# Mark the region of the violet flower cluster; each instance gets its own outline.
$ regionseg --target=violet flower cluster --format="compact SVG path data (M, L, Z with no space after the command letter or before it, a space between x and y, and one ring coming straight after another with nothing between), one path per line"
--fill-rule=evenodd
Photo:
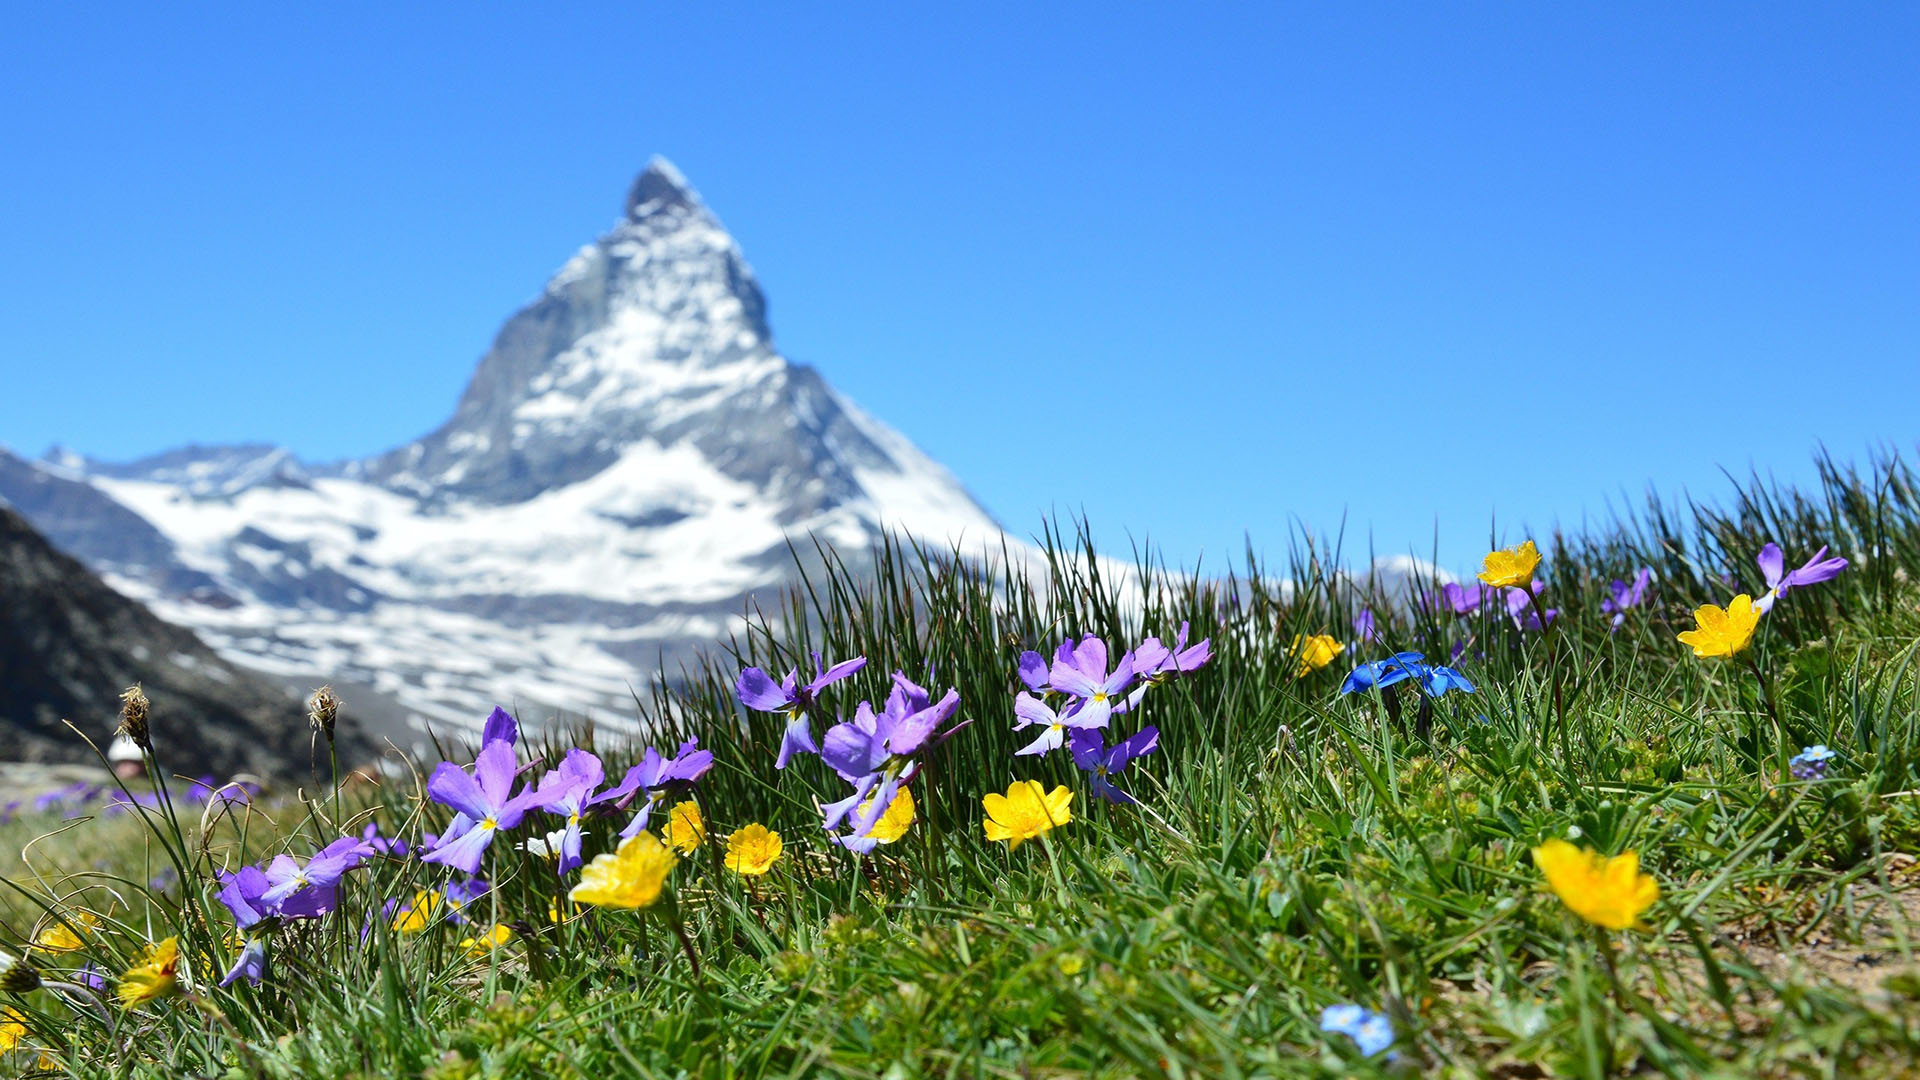
M1023 652L1017 664L1018 676L1027 689L1018 692L1014 700L1015 731L1038 725L1042 732L1015 754L1036 757L1066 744L1077 767L1087 774L1091 791L1115 804L1131 804L1137 800L1111 782L1132 761L1158 750L1159 731L1150 725L1109 745L1106 734L1114 717L1134 711L1150 688L1199 670L1211 660L1210 638L1189 646L1190 626L1184 622L1171 646L1152 636L1110 665L1108 643L1095 635L1063 640L1049 659L1034 651Z

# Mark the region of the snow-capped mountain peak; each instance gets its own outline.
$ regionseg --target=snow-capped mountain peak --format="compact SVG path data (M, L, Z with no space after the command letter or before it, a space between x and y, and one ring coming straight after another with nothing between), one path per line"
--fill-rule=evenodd
M815 535L857 552L890 527L936 542L997 537L999 527L947 471L774 347L761 290L736 243L673 165L657 157L633 183L615 225L566 261L533 300L505 322L445 424L422 438L366 460L308 467L277 446L189 447L120 467L65 454L53 471L82 488L59 499L67 513L49 534L170 618L196 628L232 659L273 670L371 685L429 716L476 718L498 700L620 711L631 686L666 653L721 636L754 591L780 585L792 572L788 542ZM115 545L71 506L135 513L166 542Z

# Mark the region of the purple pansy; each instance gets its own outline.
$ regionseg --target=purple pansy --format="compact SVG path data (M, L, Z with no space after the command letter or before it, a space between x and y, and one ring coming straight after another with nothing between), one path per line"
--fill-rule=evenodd
M1465 616L1474 614L1489 604L1494 590L1477 583L1462 584L1454 583L1447 583L1441 586L1440 595L1441 599L1456 616Z
M581 866L581 817L595 792L604 781L604 768L599 758L588 751L575 748L569 750L557 767L542 778L534 794L534 805L545 811L563 816L566 821L557 867L559 873L565 874Z
M784 769L795 753L819 753L819 747L813 736L809 714L820 690L861 670L867 662L866 657L856 657L826 667L817 651L813 656L816 677L810 683L800 684L798 669L791 669L778 684L759 667L746 667L739 675L736 689L739 700L747 707L761 711L787 713L788 721L776 759L776 769Z
M1364 608L1350 621L1357 639L1365 643L1376 642L1379 638L1375 614L1369 609Z
M519 766L513 744L503 739L486 742L477 756L471 773L450 762L440 762L428 782L429 797L453 808L468 819L465 828L456 834L451 828L422 860L437 863L471 874L478 872L484 851L490 846L497 831L514 829L537 798L530 790L513 797L511 792Z
M244 977L253 985L258 985L265 976L266 950L264 938L250 937L245 940L241 951L232 966L217 984L224 989Z
M960 699L958 691L950 689L938 702L931 702L929 692L910 681L902 672L893 673L894 686L882 710L876 712L868 702L861 702L853 719L833 726L822 740L821 758L856 789L851 797L822 806L825 830L832 832L851 814L854 837L863 839L892 802L901 784L911 779L918 765L912 758L923 749L953 735L963 724L938 733L936 729L956 712ZM872 801L865 809L855 810L871 795Z
M1041 735L1028 745L1016 751L1016 756L1041 755L1064 744L1066 740L1066 729L1084 730L1100 728L1108 721L1106 716L1100 716L1098 723L1090 722L1083 710L1069 707L1059 712L1024 691L1015 698L1014 711L1017 720L1014 730L1020 730L1035 724L1043 727Z
M1789 572L1785 570L1784 554L1777 544L1770 542L1762 548L1756 560L1763 573L1769 591L1754 603L1755 610L1765 613L1790 590L1832 580L1848 567L1849 561L1842 557L1826 558L1828 548L1824 545L1803 565Z
M1049 681L1051 688L1078 699L1075 711L1081 722L1078 726L1104 727L1117 706L1124 708L1124 693L1134 680L1136 658L1130 653L1121 657L1110 672L1108 668L1108 651L1105 641L1094 635L1088 635L1073 649L1069 659L1056 658L1049 671Z
M1505 606L1516 625L1524 629L1542 630L1542 611L1546 623L1551 624L1558 615L1558 609L1544 607L1540 598L1546 587L1545 582L1533 581L1526 589L1512 588L1505 590Z
M503 709L496 705L483 725L482 738L482 746L496 742L503 742L509 746L516 745L519 733L517 721Z
M1095 794L1117 804L1132 804L1137 800L1117 788L1109 781L1123 771L1131 760L1152 753L1157 749L1159 733L1156 727L1148 725L1134 735L1109 747L1104 744L1104 738L1099 729L1077 729L1072 733L1071 750L1076 766L1088 774L1089 785Z
M1134 675L1154 683L1170 677L1188 674L1206 665L1211 660L1211 646L1210 637L1188 648L1189 624L1183 620L1173 646L1169 647L1163 644L1158 637L1147 637L1132 654Z
M684 741L672 758L663 757L655 748L648 747L640 763L630 768L619 784L588 800L587 807L610 804L615 808L624 808L641 795L645 796L634 817L620 834L624 838L630 838L646 828L654 807L670 793L695 783L712 768L713 752L699 749L696 738Z
M1652 571L1650 567L1643 567L1637 573L1632 583L1619 580L1612 581L1610 585L1610 596L1602 601L1601 613L1611 615L1610 633L1619 631L1625 620L1625 612L1639 606L1644 602L1652 580Z

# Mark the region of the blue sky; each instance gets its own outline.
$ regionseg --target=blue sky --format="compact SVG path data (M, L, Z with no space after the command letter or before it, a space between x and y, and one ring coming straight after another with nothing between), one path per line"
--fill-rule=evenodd
M323 460L387 449L439 424L498 326L578 246L612 223L629 179L657 151L679 164L741 242L767 290L777 342L948 464L1005 523L1030 532L1047 509L1084 510L1111 543L1148 534L1182 562L1237 553L1246 534L1276 554L1299 523L1384 550L1439 549L1456 566L1479 553L1496 514L1504 533L1576 524L1648 485L1720 495L1722 467L1804 477L1817 442L1845 456L1920 439L1920 64L1920 8L1759 5L1242 5L1201 13L1188 5L738 6L463 5L457 14L349 4L15 10L0 48L0 297L0 442L34 454L52 442L119 459L190 441L267 440Z

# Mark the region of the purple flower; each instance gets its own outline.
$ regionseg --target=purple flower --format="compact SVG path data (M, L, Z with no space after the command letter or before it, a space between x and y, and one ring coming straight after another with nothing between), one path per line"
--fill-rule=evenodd
M441 837L437 847L421 858L472 874L478 872L482 856L498 830L515 828L536 799L531 790L509 797L519 765L513 743L499 739L484 743L470 775L460 766L444 761L437 766L428 783L429 797L453 808L468 819L467 827L456 835L451 829Z
M1116 706L1116 701L1134 681L1134 654L1123 655L1112 670L1108 670L1108 650L1104 640L1088 634L1073 650L1070 659L1056 658L1049 671L1049 686L1079 700L1075 710L1081 722L1078 726L1104 727ZM1194 649L1199 650L1209 647L1204 643Z
M815 703L818 693L826 687L861 670L867 662L866 657L858 657L823 668L821 656L816 651L813 655L816 678L803 686L798 681L798 668L790 670L777 685L765 671L757 667L748 667L741 672L737 684L737 694L743 705L759 711L787 713L788 722L776 760L776 769L784 769L795 753L819 753L808 715Z
M342 837L321 850L304 864L285 854L277 855L267 866L265 875L268 886L258 899L267 911L291 917L317 916L333 909L337 904L336 885L346 872L356 866L372 851L358 837Z
M1524 591L1515 587L1505 590L1505 604L1510 616L1518 627L1533 630L1542 630L1542 608L1540 597L1547 587L1543 582L1535 581ZM1546 623L1551 624L1558 615L1558 609L1546 608L1544 614Z
M1132 804L1137 800L1114 786L1109 780L1123 771L1131 760L1144 756L1157 750L1159 731L1149 724L1134 735L1109 747L1104 745L1104 738L1098 729L1077 728L1072 735L1071 750L1076 766L1088 774L1089 784L1094 793L1116 804Z
M1035 695L1045 695L1053 690L1048 679L1050 663L1048 659L1037 652L1030 650L1022 653L1017 666L1019 677ZM1062 642L1055 653L1054 662L1072 663L1073 649L1071 640Z
M1463 585L1455 583L1447 583L1442 585L1440 592L1441 600L1458 616L1465 616L1474 614L1489 604L1495 591L1477 583Z
M107 989L108 983L105 973L96 962L89 960L80 968L73 972L73 981L94 990L103 992Z
M1612 616L1610 632L1617 632L1625 622L1625 612L1639 606L1645 600L1652 578L1651 567L1644 567L1639 570L1631 584L1616 579L1610 583L1610 596L1602 601L1601 612Z
M1845 558L1826 558L1827 547L1823 545L1804 565L1789 572L1784 570L1784 555L1778 545L1770 542L1763 547L1756 560L1763 573L1769 591L1753 604L1756 610L1765 613L1791 589L1829 581L1838 576L1849 564Z
M1190 673L1207 664L1211 658L1210 638L1188 648L1189 624L1183 621L1172 648L1165 646L1158 637L1147 637L1133 653L1133 671L1140 678L1156 682L1166 678Z
M558 767L544 776L534 794L535 805L547 812L565 816L566 823L559 855L558 872L564 874L581 866L581 817L595 792L604 781L604 768L599 758L587 751L576 748L569 750Z
M954 734L964 723L939 733L936 729L956 712L960 699L958 691L950 689L938 702L929 702L930 694L899 672L893 673L894 686L882 710L877 713L867 701L860 704L853 719L833 726L822 741L821 758L856 789L849 798L822 806L825 830L834 831L851 813L854 839L864 839L892 802L900 786L909 781L917 770L916 753ZM870 795L872 801L863 809L857 809Z
M221 877L223 887L216 897L232 914L237 926L244 930L277 913L262 900L271 884L265 874L256 866L245 866L236 872Z
M517 720L497 705L492 711L484 724L482 734L482 746L496 742L502 742L510 746L516 745L519 733Z
M234 964L218 983L223 989L244 977L253 985L258 985L264 977L266 957L265 941L260 938L251 937L245 940L243 947Z
M1362 642L1371 643L1379 639L1375 616L1371 610L1363 608L1360 613L1351 620L1352 627L1357 638Z
M381 836L377 822L369 821L363 829L361 835L361 841L370 853L395 858L405 858L411 848L404 839L398 838L389 839Z
M635 816L620 834L623 838L630 838L646 828L653 808L671 792L683 789L698 781L713 765L712 751L699 750L697 738L684 741L672 758L663 757L652 747L647 748L641 762L628 770L621 783L587 801L586 806L611 804L615 808L624 808L642 793L646 796Z
M1077 731L1100 728L1107 720L1103 715L1098 724L1088 721L1085 709L1067 708L1063 715L1024 691L1017 695L1013 708L1017 719L1014 730L1020 730L1030 725L1037 724L1043 727L1042 735L1016 752L1017 756L1040 755L1063 745L1066 740L1066 729L1070 727Z

